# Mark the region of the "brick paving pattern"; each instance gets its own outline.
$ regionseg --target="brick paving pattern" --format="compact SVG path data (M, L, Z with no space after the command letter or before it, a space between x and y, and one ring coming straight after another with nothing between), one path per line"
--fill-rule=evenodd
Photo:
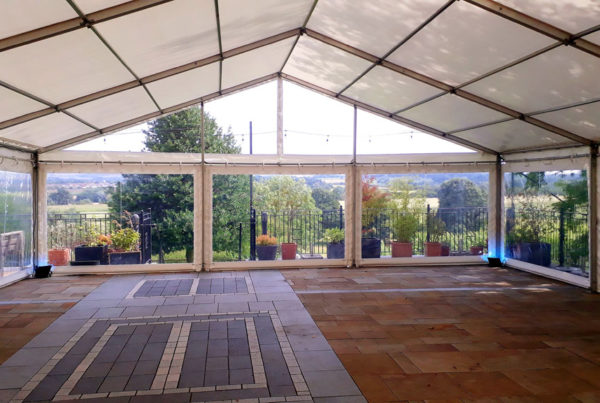
M246 281L244 277L232 277L230 278L224 278L202 279L198 282L197 294L224 294L249 293Z
M149 280L144 282L134 295L136 297L170 296L185 295L189 295L194 280L188 279L182 279L180 280Z

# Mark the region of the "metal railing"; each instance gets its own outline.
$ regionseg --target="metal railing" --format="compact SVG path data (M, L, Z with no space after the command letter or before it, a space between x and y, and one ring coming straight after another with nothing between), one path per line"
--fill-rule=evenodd
M118 216L110 213L72 213L68 214L48 214L48 249L61 248L69 248L73 249L74 247L84 243L84 233L93 228L97 233L107 235L114 231L117 228Z

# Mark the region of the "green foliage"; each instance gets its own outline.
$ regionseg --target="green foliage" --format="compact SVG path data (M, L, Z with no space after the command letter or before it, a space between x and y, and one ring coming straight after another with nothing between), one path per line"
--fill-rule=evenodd
M345 232L343 229L337 228L331 228L326 230L323 237L323 241L327 242L328 243L339 243L343 240L345 239Z
M446 233L446 227L445 222L438 218L434 216L430 216L427 223L427 227L431 242L441 242L442 238Z
M549 205L549 199L543 195L539 195L536 190L529 189L524 191L519 199L520 203L520 207L517 212L517 220L511 232L507 237L509 242L540 242L549 235L552 230L552 221L542 216L545 207Z
M112 247L116 250L126 252L131 251L135 251L139 250L139 243L140 235L137 231L132 228L122 228L112 233L111 234Z
M84 204L85 199L89 201L86 203L106 203L107 199L106 192L106 188L92 188L90 189L85 189L81 191L81 192L77 194L77 198L78 204Z
M323 211L328 211L335 210L339 209L340 205L339 201L340 197L339 191L335 190L340 188L330 189L332 190L320 187L312 189L312 196L315 202L317 208Z
M486 197L482 189L473 182L467 179L461 178L455 178L446 181L441 184L438 192L439 208L449 208L472 207L481 207L486 205Z
M396 203L396 207L391 218L391 230L393 235L397 242L410 243L418 230L419 226L419 214L424 210L425 200L421 193L416 191L411 181L403 179L396 179L391 182L392 193Z
M216 262L227 262L236 261L238 260L238 256L235 252L231 251L214 251L213 254L213 261Z
M63 187L59 187L55 192L48 195L48 200L49 204L60 205L66 205L71 203L72 197L69 191Z
M362 215L361 219L364 234L374 236L374 227L380 214L381 210L393 207L390 194L381 190L375 182L375 177L363 177L361 186L362 192Z

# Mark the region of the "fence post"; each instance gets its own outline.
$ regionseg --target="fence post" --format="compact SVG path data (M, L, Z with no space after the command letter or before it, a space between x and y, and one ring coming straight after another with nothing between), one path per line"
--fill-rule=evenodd
M238 233L239 237L238 238L238 261L241 261L242 251L242 223L239 223L239 228Z
M559 213L559 266L564 268L565 252L565 214L564 207L561 205Z
M256 212L254 208L251 208L250 213L250 260L253 261L256 259L256 253L255 255L256 249Z
M430 231L429 233L430 227L430 216L431 208L429 204L427 204L426 226L426 242L430 242Z
M339 228L342 229L344 228L343 209L343 208L340 204L339 211Z
M266 212L262 212L261 215L261 225L262 235L266 235L267 234L268 218L268 213Z

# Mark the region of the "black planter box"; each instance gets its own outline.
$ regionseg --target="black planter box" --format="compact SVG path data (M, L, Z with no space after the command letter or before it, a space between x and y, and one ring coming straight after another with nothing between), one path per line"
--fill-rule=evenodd
M546 267L551 267L551 246L549 243L537 242L522 242L515 245L513 251L513 257L518 260Z
M374 258L380 258L381 254L381 240L377 238L361 238L361 250L363 259Z
M278 245L257 245L256 247L256 251L258 259L259 260L275 260L277 252Z
M342 241L338 243L329 243L327 246L327 258L330 259L343 259L345 254L345 246L343 241Z
M52 273L51 268L52 270L53 265L41 265L39 266L35 266L34 273L34 277L37 278L44 278L51 277Z
M141 264L141 253L138 251L134 252L115 252L109 254L109 264L114 265L140 264Z
M92 261L97 261L101 264L108 264L108 245L102 246L81 246L75 247L75 261L79 262Z

